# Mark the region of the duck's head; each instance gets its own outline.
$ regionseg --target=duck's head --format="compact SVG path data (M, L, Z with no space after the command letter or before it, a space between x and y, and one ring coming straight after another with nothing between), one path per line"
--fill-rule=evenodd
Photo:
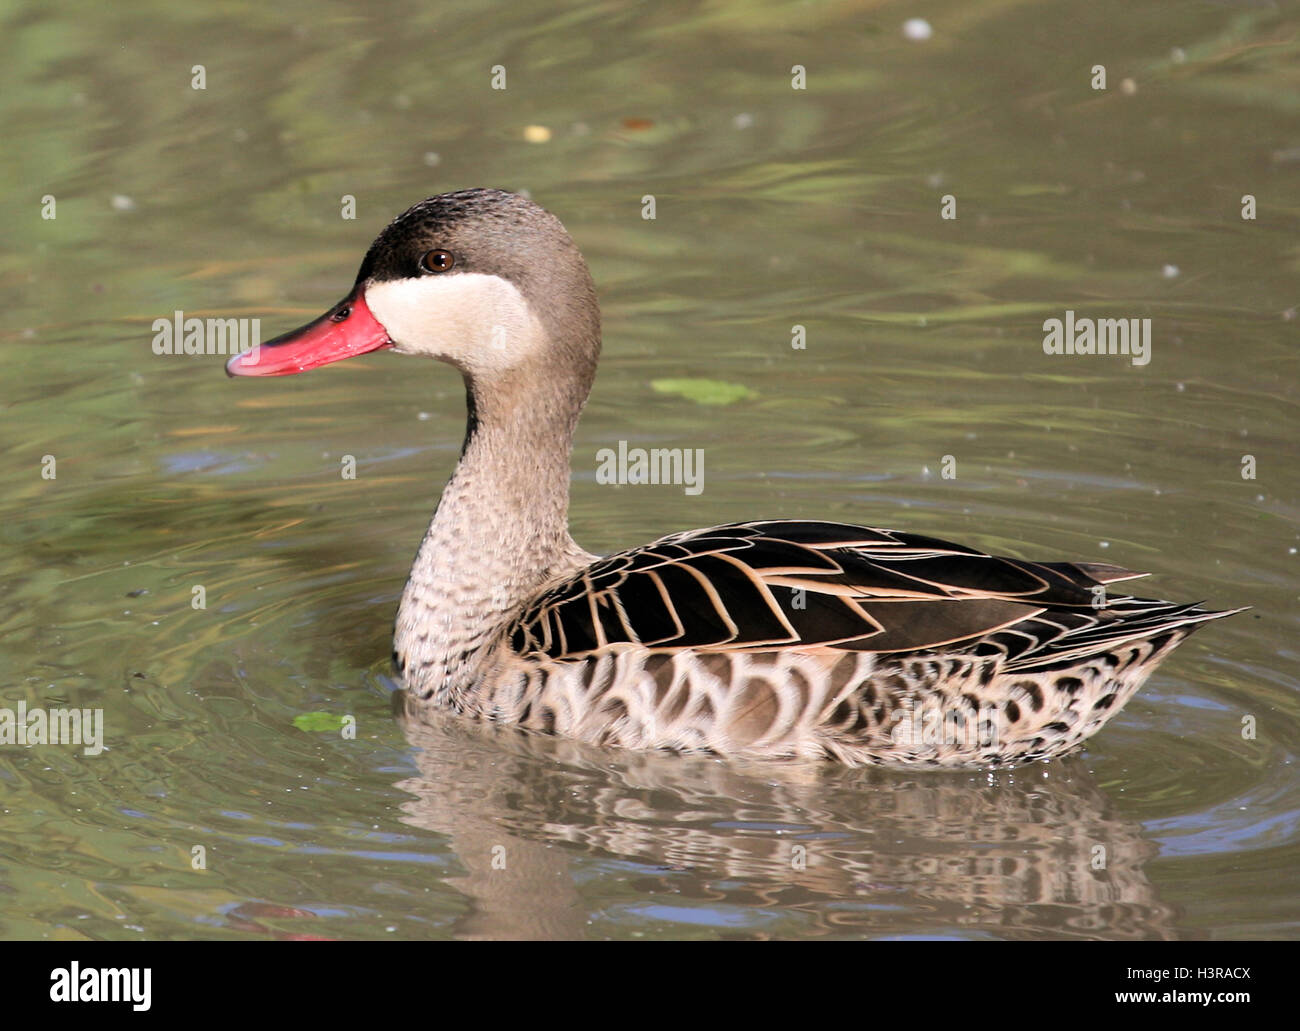
M590 383L600 346L599 309L585 260L558 219L526 198L499 190L475 189L435 196L413 206L388 225L369 248L351 292L316 320L232 358L225 367L231 376L288 375L379 349L432 357L457 366L471 381L489 380L515 374L534 376L562 371Z

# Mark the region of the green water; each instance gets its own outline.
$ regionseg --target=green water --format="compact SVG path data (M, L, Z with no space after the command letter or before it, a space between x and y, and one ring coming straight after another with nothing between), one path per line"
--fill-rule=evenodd
M1296 937L1300 922L1300 728L1296 640L1300 35L1284 4L947 2L929 3L494 4L0 3L0 298L0 441L0 706L102 708L106 751L0 744L0 936L62 938L875 936L1173 938ZM387 667L391 621L408 565L460 446L464 402L453 370L382 354L279 381L227 381L219 357L154 356L152 321L185 315L261 318L264 338L313 317L347 291L367 243L390 217L427 194L481 184L525 191L562 218L591 263L605 315L605 357L574 451L573 534L596 552L634 545L673 530L757 517L818 517L910 529L1024 557L1107 561L1154 572L1149 594L1253 609L1198 632L1079 756L1011 773L913 774L606 752L447 719L409 727L394 716ZM618 443L704 449L706 488L598 485L596 452ZM1045 355L1042 324L1069 309L1083 317L1152 319L1152 358ZM716 407L651 388L676 377L744 385L754 396ZM294 725L309 712L355 717L356 738ZM900 26L920 14L935 28L929 41L908 42Z

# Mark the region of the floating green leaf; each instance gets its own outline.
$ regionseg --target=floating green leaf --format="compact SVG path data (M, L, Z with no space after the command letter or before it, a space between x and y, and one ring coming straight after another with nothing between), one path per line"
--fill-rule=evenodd
M758 397L758 393L743 385L716 380L700 378L677 378L675 379L657 379L651 382L651 387L657 392L678 395L705 405L727 405L739 400Z
M294 717L293 722L298 729L309 732L332 732L340 730L343 726L346 718L339 714L324 712L309 712L300 714Z

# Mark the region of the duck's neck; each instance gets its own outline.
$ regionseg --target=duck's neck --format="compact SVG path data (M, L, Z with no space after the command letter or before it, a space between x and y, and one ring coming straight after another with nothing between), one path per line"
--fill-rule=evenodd
M443 705L459 708L511 617L546 582L581 567L592 559L573 542L568 530L569 464L573 435L589 382L561 383L525 371L479 384L466 375L468 426L461 458L445 490L416 558L398 610L393 649L408 688Z

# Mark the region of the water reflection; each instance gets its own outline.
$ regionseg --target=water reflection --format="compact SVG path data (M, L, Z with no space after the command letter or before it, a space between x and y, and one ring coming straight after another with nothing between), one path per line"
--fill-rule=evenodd
M955 932L974 936L1133 939L1174 938L1174 908L1161 901L1144 868L1157 851L1134 821L1122 818L1080 763L1068 761L1014 775L960 775L848 769L827 765L748 764L648 753L611 754L576 743L438 716L406 717L399 694L395 704L421 773L397 785L416 797L402 807L408 823L447 836L466 873L449 881L473 903L454 931L464 937L574 938L631 932L651 919L684 932L691 923L762 938L798 927L806 935ZM623 893L634 906L609 905Z

